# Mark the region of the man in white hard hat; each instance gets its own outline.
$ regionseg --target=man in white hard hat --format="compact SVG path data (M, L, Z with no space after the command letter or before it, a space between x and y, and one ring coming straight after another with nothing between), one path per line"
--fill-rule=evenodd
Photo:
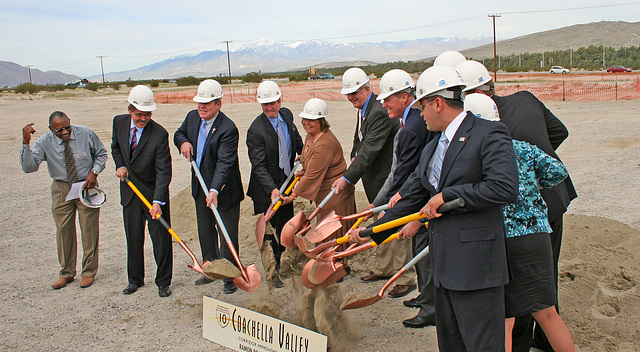
M502 205L513 202L518 196L518 172L511 139L505 126L478 118L464 111L461 97L464 83L454 69L446 66L434 66L424 71L418 80L415 105L420 107L428 130L441 132L440 137L429 142L423 150L418 167L408 180L409 188L400 192L402 197L379 222L388 221L418 211L429 220L428 235L435 290L436 329L440 351L505 351L504 286L508 281L508 274ZM465 201L464 208L444 213L437 212L441 205L459 198ZM390 230L371 236L376 243L390 234ZM352 232L352 240L359 241L359 229ZM413 235L402 229L402 237Z
M172 278L173 257L171 234L155 219L159 214L170 224L169 187L172 175L171 158L167 131L159 124L152 120L152 113L156 108L153 93L149 87L140 84L132 88L128 98L128 113L114 117L111 149L116 168L116 175L120 180L120 192L127 246L127 262L128 284L122 292L127 295L135 292L144 285L144 261L145 223L147 224L153 247L154 256L157 267L155 282L160 297L167 297L171 295L170 285ZM129 178L145 197L153 203L152 209L147 208L125 181L125 177Z
M193 99L198 105L197 109L190 111L181 125L174 135L174 144L186 159L194 158L208 188L206 198L195 173L192 173L192 195L195 201L199 239L203 260L212 262L217 259L226 259L235 264L235 260L220 231L212 211L209 207L213 206L217 207L222 221L237 252L239 253L238 230L240 211L240 202L244 199L244 195L238 161L238 148L239 132L234 122L221 111L223 93L221 85L216 80L208 79L200 83L197 94ZM225 278L223 288L224 294L232 294L238 290L231 278ZM196 281L196 285L209 284L212 280L203 276Z
M34 146L30 147L31 135L35 133L34 123L27 124L23 129L23 143L20 155L20 160L24 173L36 172L42 162L46 160L49 174L53 180L51 187L52 203L51 209L56 226L56 239L58 258L61 268L58 279L52 284L52 288L59 289L73 281L76 273L76 253L77 249L76 226L76 211L78 215L81 231L83 251L82 269L80 287L85 288L93 284L98 267L99 217L100 209L88 207L81 203L77 196L66 200L72 185L77 182L85 181L84 188L94 188L97 184L97 176L106 167L107 151L93 130L85 126L71 125L66 113L55 111L49 117L49 130L35 141Z
M568 136L568 131L565 125L539 100L531 93L527 91L521 91L508 96L502 97L495 95L494 83L487 69L481 63L470 60L457 66L458 71L465 81L474 83L465 89L465 93L480 93L490 96L495 102L500 112L501 121L506 125L513 139L524 141L536 146L549 155L559 160L556 150ZM557 292L558 268L558 263L562 240L563 224L563 216L572 200L578 196L569 176L555 187L541 189L541 195L548 207L548 216L552 231L550 235L551 239ZM534 323L531 315L517 317L513 332L513 352L529 351L532 345L531 337ZM541 328L536 325L533 346L548 351L552 350Z
M390 118L401 120L401 128L394 138L394 153L391 171L385 183L372 203L369 207L387 204L393 195L397 193L418 164L423 147L432 139L439 135L435 132L428 131L425 123L420 114L419 109L413 108L415 85L410 75L405 71L398 69L393 69L383 75L380 82L380 94L377 99L382 102ZM406 241L394 241L378 248L376 252L378 268L373 272L379 276L390 276L399 271L411 258L422 250L427 244L426 228L420 222L416 222L419 234L413 237L412 242ZM428 255L416 265L421 294L415 298L404 302L404 306L420 308L419 313L414 317L403 321L404 326L414 328L420 328L430 325L435 325L435 309L433 303L433 283ZM415 288L415 275L416 269L411 268L396 281L396 285L389 293L389 297L403 297Z
M342 177L335 181L332 186L337 188L337 194L348 184L356 184L361 178L369 202L373 201L390 172L393 153L393 140L400 127L400 122L396 119L389 119L388 114L377 99L377 95L372 93L368 76L362 69L354 67L344 72L342 79L343 87L341 91L358 111L356 127L351 155L351 164ZM379 279L373 276L374 280Z
M264 213L269 207L273 200L279 198L280 194L279 189L292 169L296 155L301 153L303 145L301 137L294 123L292 111L282 106L282 93L277 83L270 81L263 81L257 89L257 100L262 109L262 113L255 118L248 130L246 141L251 168L251 176L248 187L247 194L253 201L255 214ZM269 278L277 289L284 286L278 274L280 266L280 257L285 248L280 243L280 235L283 227L287 221L293 217L293 202L281 206L269 221L276 233L265 233L265 242L269 241L276 261L275 276Z

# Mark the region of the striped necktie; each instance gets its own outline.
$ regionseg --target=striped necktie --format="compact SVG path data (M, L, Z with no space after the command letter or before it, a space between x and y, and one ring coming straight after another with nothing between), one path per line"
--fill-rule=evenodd
M284 172L287 176L291 171L290 161L288 149L286 143L283 129L279 119L277 121L278 149L279 151L279 166Z
M137 138L137 131L136 127L132 127L131 132L132 130L132 135L130 147L130 158L134 157L133 156L138 143Z
M69 145L69 141L63 141L64 147L64 154L65 164L67 176L67 182L70 184L78 182L77 170L76 167L72 149Z
M433 167L433 174L436 180L436 185L439 185L439 182L441 174L441 170L445 152L447 146L449 142L444 132L442 134L437 148L435 157L436 157Z

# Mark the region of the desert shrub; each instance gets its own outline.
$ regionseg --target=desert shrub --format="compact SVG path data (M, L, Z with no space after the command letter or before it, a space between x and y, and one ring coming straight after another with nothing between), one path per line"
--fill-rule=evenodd
M189 77L183 77L176 79L177 86L186 86L199 85L199 84L201 80L197 78L192 76L187 76Z
M151 80L149 83L150 87L158 87L160 82L159 80Z
M138 83L137 81L129 80L128 79L125 83L127 87L133 87L137 85Z
M90 82L85 85L85 89L87 89L95 92L96 91L100 88L100 84L99 84L95 82Z
M17 93L19 93L26 94L24 93L34 94L41 90L43 88L31 83L23 83L19 85L13 90Z
M116 91L120 89L120 82L110 82L109 85L109 87Z
M249 72L251 73L247 73L243 78L243 81L249 83L257 83L262 82L263 78L261 74L259 73L253 72Z

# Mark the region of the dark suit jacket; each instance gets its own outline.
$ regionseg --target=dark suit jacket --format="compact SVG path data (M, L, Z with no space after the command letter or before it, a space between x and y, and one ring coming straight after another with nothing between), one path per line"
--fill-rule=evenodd
M220 111L216 118L210 130L205 143L200 167L200 171L206 184L209 188L218 190L218 209L223 210L235 206L244 199L241 177L238 160L238 148L239 132L233 121ZM185 142L192 143L194 151L194 159L197 152L197 142L201 121L197 110L192 110L187 115L182 124L174 135L174 143L178 149ZM198 192L201 192L199 182L192 169L192 195L195 199Z
M439 137L439 133L426 130L428 129L419 109L411 108L408 114L404 125L398 133L398 141L395 149L397 164L394 171L393 182L387 195L386 202L399 191L401 187L418 165L421 153L425 145L434 138Z
M564 124L531 93L527 91L521 91L505 97L492 96L499 110L501 120L507 127L513 139L527 142L538 147L551 156L560 160L555 151L568 136L568 131ZM545 188L540 190L543 198L547 204L549 219L552 222L562 217L571 201L578 196L569 176L563 182L552 188Z
M130 114L116 115L113 121L112 143L111 145L112 155L117 169L123 166L127 168L131 180L134 184L150 202L155 200L167 203L169 202L169 186L172 175L171 157L169 148L167 131L160 125L151 119L144 128L132 159L130 157L130 130L131 118ZM126 207L136 195L127 184L121 182L120 186L121 204Z
M361 178L369 202L372 202L383 185L390 171L393 154L393 140L400 127L400 122L396 119L390 119L386 110L376 98L378 96L372 93L366 111L362 113L365 118L361 128L363 137L363 141L358 141L358 131L355 130L353 146L351 153L351 158L355 158L343 176L353 184L357 183Z
M247 194L254 201L254 212L261 213L267 210L270 200L271 191L276 188L280 188L286 177L279 165L278 138L273 126L266 115L262 113L252 123L247 132L246 145L247 143L249 159L252 166L250 179ZM291 143L292 155L289 161L292 168L296 155L301 153L303 145L302 139L293 121L293 116L290 110L286 108L280 108L280 112L287 126L291 139Z
M505 126L501 123L479 119L469 112L451 142L444 157L439 188L435 190L428 180L428 164L438 146L438 139L434 139L426 145L421 155L416 179L407 181L413 184L394 208L388 210L384 218L373 225L419 211L431 197L441 192L445 202L461 197L467 202L463 211L452 211L429 221L429 244L435 285L454 290L473 290L505 285L508 281L508 275L502 205L515 201L518 194L518 176L517 165L511 139ZM387 237L391 230L372 236L376 243Z

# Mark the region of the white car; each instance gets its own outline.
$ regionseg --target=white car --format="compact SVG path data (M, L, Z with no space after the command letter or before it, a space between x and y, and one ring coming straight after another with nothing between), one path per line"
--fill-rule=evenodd
M552 66L549 72L550 73L554 74L561 73L569 73L570 71L569 69L565 68L562 66Z

